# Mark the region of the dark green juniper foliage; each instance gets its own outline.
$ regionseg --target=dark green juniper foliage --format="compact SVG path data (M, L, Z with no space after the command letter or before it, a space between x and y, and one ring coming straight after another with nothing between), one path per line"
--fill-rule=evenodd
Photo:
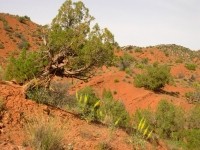
M23 49L19 57L17 58L12 54L9 60L9 62L6 69L5 75L5 79L8 80L16 79L19 83L24 83L24 82L33 78L37 75L37 73L41 71L43 68L43 67L47 62L43 61L45 62L40 61L39 64L37 60L40 56L40 54L36 52L29 52L29 53L24 49Z
M163 65L159 66L155 65L153 66L147 66L145 72L144 70L142 74L137 74L134 79L134 85L137 87L144 87L151 90L158 90L162 88L167 84L173 83L173 78L171 74L170 73L170 67L166 65Z
M53 20L50 27L46 26L45 30L46 32L41 35L44 39L44 43L42 47L40 52L34 53L30 56L26 56L25 60L20 59L19 61L12 56L11 63L15 62L20 62L28 61L30 59L34 60L29 67L33 70L32 76L30 73L32 71L27 70L29 73L28 77L23 69L18 69L16 65L12 66L10 63L8 71L9 70L15 71L18 70L19 73L14 73L11 75L7 75L7 79L18 78L22 83L23 81L33 79L35 76L37 80L44 80L48 78L52 78L54 75L77 78L79 79L86 80L94 75L94 69L103 65L108 65L112 64L114 53L114 45L115 43L113 34L106 28L104 29L100 29L99 25L95 24L93 28L90 28L90 24L95 18L89 14L89 10L81 1L77 2L73 2L70 0L66 0L60 8L57 16ZM29 44L27 42L21 41L24 42L19 44L20 48L28 48ZM49 62L41 69L41 65L45 61ZM30 84L34 82L30 82Z

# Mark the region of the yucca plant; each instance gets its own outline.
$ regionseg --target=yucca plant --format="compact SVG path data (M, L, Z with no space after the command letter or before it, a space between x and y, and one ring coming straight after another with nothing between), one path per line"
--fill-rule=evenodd
M149 133L149 124L147 127L146 123L147 125L146 120L145 118L144 120L144 116L140 121L139 125L138 123L137 133L140 133L141 134L143 138L148 139L149 139L153 131L152 129Z
M77 93L76 91L76 96L77 104L79 108L79 112L81 113L81 117L87 121L87 122L91 122L92 120L96 120L96 115L98 107L99 109L100 104L100 100L96 101L97 102L92 105L89 102L88 95L85 94L84 97L81 93L79 97L78 91Z

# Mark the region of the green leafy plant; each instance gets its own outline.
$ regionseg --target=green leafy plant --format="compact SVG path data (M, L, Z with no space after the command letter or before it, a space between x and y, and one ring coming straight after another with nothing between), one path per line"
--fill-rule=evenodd
M79 96L78 92L77 94L76 92L76 97L78 106L79 108L79 112L80 112L82 116L80 116L88 122L90 122L97 119L97 109L99 108L100 104L100 100L96 101L97 102L93 104L93 100L92 102L90 98L90 102L88 96L89 95L83 95L85 96L81 95Z
M12 54L9 60L8 64L6 68L5 75L5 79L8 80L16 79L19 83L23 83L27 80L34 78L38 75L36 74L41 71L43 66L48 62L42 62L38 63L38 61L37 61L40 56L39 55L37 52L30 52L28 53L24 48L18 58L14 57L14 54Z
M38 71L31 73L35 75L27 77L27 88L33 87L34 83L33 81L36 76L37 81L49 81L45 83L48 85L53 76L57 76L71 78L75 78L86 81L93 76L95 69L104 65L107 66L112 65L113 61L114 53L114 48L115 44L114 36L107 28L101 29L97 23L92 27L90 26L92 21L94 20L94 17L89 14L89 9L85 7L84 3L80 1L76 2L72 2L71 0L66 0L60 8L57 15L52 21L51 26L45 26L40 38L43 38L44 44L40 47L40 51L37 51L38 57L33 61L34 65L28 68ZM29 46L28 41L21 41L19 47L20 48L28 48ZM15 65L12 70L18 70L17 66ZM49 62L44 64L43 62Z
M164 87L166 85L164 84L169 84L173 82L173 78L171 74L170 73L170 67L166 65L162 65L163 66L149 66L141 73L143 74L137 74L134 78L134 85L137 87L144 87L151 90L158 90Z
M93 88L90 86L85 87L84 89L80 90L76 93L76 97L78 108L78 112L82 115L80 116L88 122L90 122L94 120L97 120L97 109L98 109L100 105L100 101L98 97L96 95Z
M159 103L158 107L155 113L156 123L157 130L156 128L156 130L161 138L170 138L172 133L175 132L180 131L184 129L184 122L185 120L183 116L183 110L180 108L172 104L171 104L165 100L161 100Z
M102 96L102 104L99 108L97 113L98 115L98 119L102 122L112 127L119 126L125 126L129 124L130 117L128 112L127 112L125 107L123 103L119 101L113 99L112 92L109 90L104 89Z

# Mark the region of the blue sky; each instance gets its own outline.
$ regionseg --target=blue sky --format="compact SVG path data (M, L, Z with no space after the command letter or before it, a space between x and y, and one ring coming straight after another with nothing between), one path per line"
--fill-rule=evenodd
M90 14L96 18L94 22L97 22L102 28L106 27L115 35L115 39L119 44L121 46L127 45L146 46L161 44L175 44L184 46L189 48L193 50L199 50L200 48L200 0L82 0L86 6L90 9ZM42 25L51 23L51 21L57 14L58 10L65 0L0 0L0 12L8 13L22 16L26 15L30 17L32 21Z

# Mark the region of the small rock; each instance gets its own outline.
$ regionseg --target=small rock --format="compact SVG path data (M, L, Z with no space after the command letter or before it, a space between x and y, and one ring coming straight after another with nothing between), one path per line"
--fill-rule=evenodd
M3 123L0 123L0 129L4 127Z

